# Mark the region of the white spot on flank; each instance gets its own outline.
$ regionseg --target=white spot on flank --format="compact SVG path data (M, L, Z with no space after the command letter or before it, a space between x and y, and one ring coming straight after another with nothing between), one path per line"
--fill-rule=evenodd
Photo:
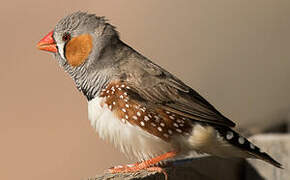
M124 95L127 96L127 92L124 92Z
M156 124L155 123L151 123L152 126L156 127Z
M120 86L123 88L126 86L123 84Z
M180 122L179 126L182 127L185 125L181 123Z
M116 104L114 100L112 103L114 106Z
M240 144L244 144L245 140L245 138L243 137L239 137L238 141L239 141Z
M162 128L161 127L156 128L159 129L157 130L161 132L162 130Z
M120 86L117 84L116 87L117 88Z
M145 123L142 121L140 122L141 126L145 126Z
M227 140L231 140L234 136L234 135L232 131L228 131L226 137Z
M133 119L136 120L138 119L137 116L133 116Z
M129 118L128 115L125 115L125 118L128 119Z
M137 116L141 116L141 113L139 111L135 114L137 114Z
M170 114L170 112L168 111L166 111L166 114Z
M174 126L178 128L179 127L177 123L173 123Z
M128 86L125 88L130 89L130 87Z
M126 106L124 107L129 108L129 105L127 104L124 105Z
M166 125L164 123L160 123L160 126L164 127Z
M183 122L179 119L177 119L176 121L177 123L181 123Z
M118 90L121 90L121 88L118 88Z
M180 133L182 133L182 130L177 128L176 131Z
M168 129L168 133L171 135L173 133L172 130Z
M128 102L128 99L124 99L125 102Z
M126 112L126 109L122 108L122 111L125 112Z
M191 135L190 134L186 132L184 134L187 136Z
M144 116L144 120L147 121L151 120L149 119L148 116Z
M109 105L109 109L112 110L112 105Z
M123 99L124 98L123 95L120 95L120 98Z
M107 90L106 93L109 93L111 91Z
M169 135L165 133L162 135L167 138L169 137Z
M169 116L170 119L174 120L175 118L173 116Z
M155 118L155 122L157 122L158 123L160 118L156 115L153 117Z

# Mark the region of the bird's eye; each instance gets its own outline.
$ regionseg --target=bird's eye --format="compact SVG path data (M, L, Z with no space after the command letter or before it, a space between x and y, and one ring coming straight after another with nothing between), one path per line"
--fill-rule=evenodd
M71 37L69 33L65 33L66 34L63 34L62 39L64 42L68 42L66 41L70 40Z

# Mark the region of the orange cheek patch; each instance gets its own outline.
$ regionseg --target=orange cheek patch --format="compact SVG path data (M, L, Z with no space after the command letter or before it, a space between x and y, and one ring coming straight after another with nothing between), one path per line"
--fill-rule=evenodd
M85 34L71 39L67 44L65 50L65 55L68 62L71 66L78 66L82 64L88 57L91 52L92 48L92 39L91 35L87 34Z

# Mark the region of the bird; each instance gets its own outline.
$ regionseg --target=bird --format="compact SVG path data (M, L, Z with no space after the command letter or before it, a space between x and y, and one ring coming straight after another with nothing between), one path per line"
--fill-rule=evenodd
M69 14L60 20L52 31L42 38L37 44L38 49L53 53L59 64L71 77L79 91L83 93L88 103L88 119L100 138L113 143L118 149L129 157L134 157L138 158L138 163L112 167L108 170L112 173L121 173L136 172L141 170L156 171L162 172L163 170L158 164L167 160L181 157L193 152L227 158L234 157L260 159L282 169L282 165L247 139L234 130L235 123L223 115L211 104L196 91L184 83L178 78L131 47L121 40L119 33L114 26L110 24L105 17L80 11Z

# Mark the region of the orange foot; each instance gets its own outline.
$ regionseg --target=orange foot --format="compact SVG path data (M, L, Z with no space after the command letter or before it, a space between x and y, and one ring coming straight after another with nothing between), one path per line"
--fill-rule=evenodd
M163 154L154 158L150 159L149 160L134 164L130 164L123 166L119 166L111 168L108 171L111 173L131 173L136 172L142 170L153 171L157 172L162 173L165 175L165 179L167 180L168 178L168 176L166 172L161 167L153 166L155 165L161 161L166 159L174 157L176 154L176 152L170 152Z

